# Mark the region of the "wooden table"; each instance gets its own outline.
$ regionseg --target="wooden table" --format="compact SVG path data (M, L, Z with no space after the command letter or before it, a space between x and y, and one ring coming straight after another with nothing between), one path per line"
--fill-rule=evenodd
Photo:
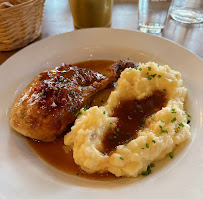
M166 23L165 29L159 34L157 36L163 37L175 42L183 46L203 59L203 23L190 25L188 24L183 24L176 21L169 17ZM44 14L44 18L42 28L42 34L38 40L39 40L58 34L73 31L74 29L73 21L69 5L68 0L46 0ZM115 0L113 11L111 28L125 29L132 30L138 30L138 5L137 0ZM12 55L18 51L18 50L7 52L0 52L0 64L1 64Z

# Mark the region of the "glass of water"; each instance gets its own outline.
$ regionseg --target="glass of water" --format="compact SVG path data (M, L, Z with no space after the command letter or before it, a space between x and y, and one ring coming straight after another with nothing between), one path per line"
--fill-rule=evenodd
M170 14L172 18L180 22L187 23L198 23L203 22L203 0L173 0L173 2L171 5L170 10Z
M139 25L139 30L141 30L143 32L156 33L160 33L163 28L168 15L168 11L172 0L139 0L139 9L138 13Z

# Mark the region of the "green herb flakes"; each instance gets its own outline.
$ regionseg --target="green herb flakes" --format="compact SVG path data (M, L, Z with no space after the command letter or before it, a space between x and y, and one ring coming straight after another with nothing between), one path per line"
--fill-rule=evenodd
M88 105L85 105L83 108L84 112L85 111L90 108Z
M177 120L175 116L171 121L173 123Z
M155 120L155 118L153 114L151 117L152 120Z
M82 111L78 111L75 116L78 117L81 113L82 115Z
M142 172L141 174L144 176L147 176L151 173L151 169L150 164L147 168L147 170Z
M184 127L184 124L182 122L178 124L180 127Z
M150 165L151 168L155 167L155 165L156 164L152 163Z
M167 130L163 130L163 128L160 124L159 126L161 130L161 133L168 133L168 131Z
M169 155L170 158L173 158L174 156L173 152L170 152Z
M173 107L171 110L171 113L176 113L175 109Z

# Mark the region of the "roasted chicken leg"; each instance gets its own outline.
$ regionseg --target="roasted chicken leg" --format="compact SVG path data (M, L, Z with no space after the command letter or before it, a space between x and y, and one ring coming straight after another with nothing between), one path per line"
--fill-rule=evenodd
M75 66L64 64L52 70L43 72L36 76L15 101L11 110L10 119L10 125L18 132L30 138L47 142L52 142L61 134L65 131L70 124L73 123L76 118L78 111L84 106L90 104L92 96L99 91L105 88L110 84L118 79L123 70L128 67L136 67L136 63L123 59L108 67L111 72L111 76L105 76L97 72Z

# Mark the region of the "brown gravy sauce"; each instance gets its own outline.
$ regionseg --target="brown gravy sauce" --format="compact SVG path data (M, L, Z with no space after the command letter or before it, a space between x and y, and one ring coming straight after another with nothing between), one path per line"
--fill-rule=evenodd
M109 155L115 150L118 145L121 145L126 144L137 137L137 132L142 128L144 128L145 121L147 117L158 111L163 107L165 106L167 99L165 93L162 91L153 91L155 92L151 95L146 97L140 100L135 99L126 101L120 102L119 106L115 107L113 114L113 117L117 117L119 119L118 120L115 127L114 128L110 128L108 132L107 131L102 141L103 146L103 150L102 152L107 154Z
M141 100L137 100L122 102L120 106L114 109L114 116L118 117L119 119L114 130L107 132L107 133L103 140L103 144L104 146L103 151L109 154L120 144L125 144L134 138L136 138L136 134L139 129L143 127L143 121L149 116L159 110L165 105L166 101L166 97L163 92L157 91L151 96L149 96ZM51 143L48 143L37 141L27 138L27 140L32 149L44 160L55 168L72 175L76 175L93 180L112 180L119 179L110 173L98 174L100 173L88 174L81 170L79 166L75 164L73 157L72 151L66 153L64 149L63 136L56 141ZM91 69L95 71L99 72L107 76L109 73L106 69L106 67L114 63L114 61L104 60L93 60L89 61L81 62L76 64L78 67ZM93 98L92 105L102 106L107 100L110 93L114 88L108 88L100 92Z

